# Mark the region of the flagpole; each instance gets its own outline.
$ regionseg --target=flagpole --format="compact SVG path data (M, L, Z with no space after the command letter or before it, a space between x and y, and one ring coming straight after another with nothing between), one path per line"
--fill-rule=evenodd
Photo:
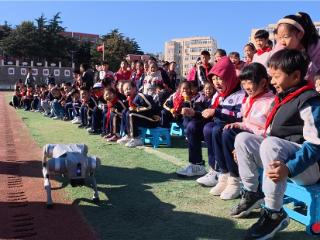
M104 41L103 43L103 62L104 60L104 56L105 50Z

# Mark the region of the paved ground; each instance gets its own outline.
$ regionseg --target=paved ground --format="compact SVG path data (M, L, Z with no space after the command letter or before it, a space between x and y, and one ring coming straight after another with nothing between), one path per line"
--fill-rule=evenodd
M57 239L61 240L66 239L97 239L97 236L86 223L77 207L72 205L63 197L64 193L63 190L53 191L54 209L50 210L45 208L45 193L43 187L43 182L41 172L41 150L31 138L21 119L16 114L15 110L5 102L5 92L0 92L0 193L0 239L42 239L50 240ZM58 189L59 185L56 181L53 185Z

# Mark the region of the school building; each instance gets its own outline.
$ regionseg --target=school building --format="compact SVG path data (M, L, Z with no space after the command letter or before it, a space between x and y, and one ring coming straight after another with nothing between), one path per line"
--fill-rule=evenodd
M195 63L197 59L200 55L201 51L205 50L209 51L210 55L214 54L217 49L217 44L216 40L209 36L200 36L198 37L192 37L173 39L170 41L165 42L164 60L169 62L174 61L177 63L177 67L176 71L179 76L185 78L188 72L192 67Z
M0 60L0 90L13 90L16 82L20 79L24 82L27 76L28 70L30 67L32 70L32 75L34 76L36 84L45 84L47 77L52 73L57 83L65 82L69 82L73 80L72 71L73 69L69 66L62 66L61 62L58 64L53 63L49 64L48 62L42 63L34 63L33 61L29 62L21 62L17 59L15 62L11 61L5 62L4 60Z
M72 38L78 41L82 42L86 42L97 43L99 40L99 35L95 34L82 33L78 32L61 32L60 34L65 37Z

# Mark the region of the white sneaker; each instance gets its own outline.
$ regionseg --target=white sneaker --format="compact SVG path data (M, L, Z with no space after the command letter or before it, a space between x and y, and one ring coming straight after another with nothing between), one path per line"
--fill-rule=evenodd
M241 191L240 184L240 179L239 177L235 177L229 176L227 181L227 185L223 192L221 193L220 198L224 200L229 200L238 198L240 195L240 189Z
M210 195L211 194L215 196L220 196L223 191L224 191L227 186L228 176L229 178L229 173L221 173L219 176L217 185L213 187L210 191Z
M218 181L218 177L219 173L212 169L210 169L210 170L205 176L201 177L196 180L198 184L205 186L212 187L216 185Z
M201 176L206 174L206 170L204 166L203 165L189 164L189 165L182 169L176 171L176 174L181 176L190 177L197 176Z
M62 118L57 116L55 116L51 119L56 120L62 120Z
M140 139L142 138L132 138L130 141L125 144L125 146L132 148L135 147L139 146L143 146L144 145L142 140Z
M126 135L121 138L122 139L117 140L117 143L124 145L132 139L127 135Z
M80 124L81 123L81 119L79 117L75 117L72 121L72 124Z

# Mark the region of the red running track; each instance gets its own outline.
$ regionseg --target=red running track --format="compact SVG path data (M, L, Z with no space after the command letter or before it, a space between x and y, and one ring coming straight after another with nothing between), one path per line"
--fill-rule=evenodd
M5 100L5 93L0 91L0 197L0 239L25 239L54 240L72 240L99 239L86 222L79 209L69 201L64 198L65 193L62 189L52 192L52 196L55 204L53 209L49 210L45 207L46 200L41 169L41 149L34 141L29 134L27 129L23 122L17 115L15 111ZM53 188L60 185L56 182L52 181Z

